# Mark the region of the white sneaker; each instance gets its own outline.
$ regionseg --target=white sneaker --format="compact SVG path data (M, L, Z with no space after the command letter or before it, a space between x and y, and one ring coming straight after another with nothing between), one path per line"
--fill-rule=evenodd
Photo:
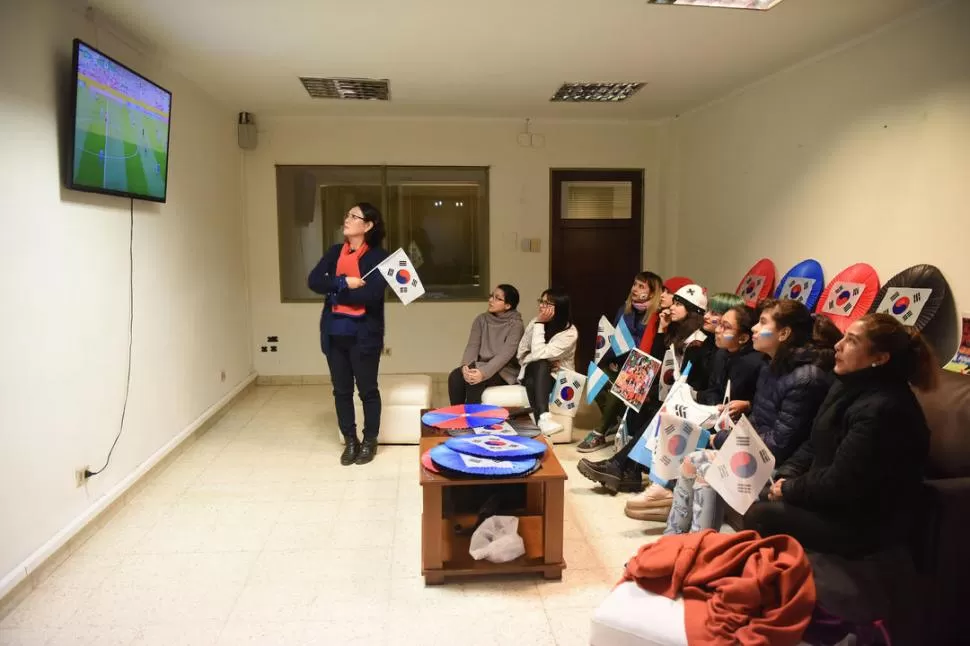
M564 427L552 419L550 413L547 412L540 415L537 425L542 433L547 437L563 431Z

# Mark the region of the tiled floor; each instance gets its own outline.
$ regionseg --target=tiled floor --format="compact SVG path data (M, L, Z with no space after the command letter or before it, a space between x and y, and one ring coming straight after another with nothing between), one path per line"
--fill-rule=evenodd
M425 587L420 574L420 488L417 483L417 447L381 447L375 462L365 466L340 467L331 397L326 385L254 388L213 427L165 469L0 622L0 644L197 645L282 644L382 645L427 644L587 644L590 613L618 578L624 561L643 543L657 539L663 526L626 519L622 512L624 497L596 493L575 469L579 456L570 444L555 447L567 471L565 555L568 567L561 582L524 577Z

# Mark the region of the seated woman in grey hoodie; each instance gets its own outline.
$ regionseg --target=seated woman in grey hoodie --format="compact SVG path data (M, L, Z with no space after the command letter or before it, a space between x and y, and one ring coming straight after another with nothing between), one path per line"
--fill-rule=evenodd
M519 342L524 332L522 317L516 309L519 302L519 293L513 285L501 284L493 289L489 297L487 311L476 317L472 324L469 340L462 357L462 365L450 373L448 383L450 403L454 405L466 403L480 403L484 391L487 387L515 383L518 372L516 354Z

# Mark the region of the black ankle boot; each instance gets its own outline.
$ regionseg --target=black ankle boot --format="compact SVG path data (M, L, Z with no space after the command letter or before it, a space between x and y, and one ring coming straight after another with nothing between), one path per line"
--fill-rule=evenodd
M361 445L359 453L355 461L357 465L367 464L373 460L377 452L377 440L365 438Z
M620 491L638 491L642 489L642 477L638 468L623 465L613 457L609 459L595 462L584 459L580 460L578 467L579 472L588 479L601 485L611 494L615 494Z
M361 450L361 445L355 436L354 438L346 438L345 447L340 458L340 463L345 466L353 464L357 458Z

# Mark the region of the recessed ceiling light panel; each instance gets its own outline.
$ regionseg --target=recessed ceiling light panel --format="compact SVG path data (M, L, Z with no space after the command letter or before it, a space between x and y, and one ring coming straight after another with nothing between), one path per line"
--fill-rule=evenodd
M641 89L646 84L642 82L612 82L576 83L566 82L555 93L550 100L556 102L619 102L627 99Z
M301 82L311 97L321 99L378 100L386 101L390 99L389 79L320 78L314 77L300 77Z
M647 0L648 4L676 5L687 6L696 6L722 8L743 9L766 11L778 4L783 0Z

